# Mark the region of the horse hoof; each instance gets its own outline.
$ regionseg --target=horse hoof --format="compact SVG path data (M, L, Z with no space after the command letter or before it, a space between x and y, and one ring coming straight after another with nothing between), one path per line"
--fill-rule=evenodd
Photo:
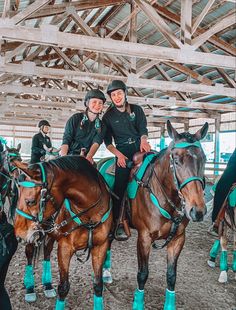
M106 283L111 284L113 282L112 277L110 270L110 268L104 268L103 271L103 282Z
M25 294L25 301L29 303L35 302L37 298L35 291L34 293L29 293Z
M219 279L218 278L219 283L226 283L228 279L227 278L227 272L226 271L222 271L220 274Z
M47 290L44 290L44 294L46 298L52 298L56 297L56 293L55 289L51 289Z
M215 268L216 265L214 264L216 263L210 260L208 260L207 263L209 267L214 268Z

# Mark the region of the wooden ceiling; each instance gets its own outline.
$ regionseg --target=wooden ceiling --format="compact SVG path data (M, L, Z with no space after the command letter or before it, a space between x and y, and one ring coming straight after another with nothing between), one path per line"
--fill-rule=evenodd
M6 0L0 3L0 124L18 124L32 126L41 118L46 118L59 127L64 127L66 121L70 115L83 109L83 99L87 90L98 86L105 91L109 82L114 79L120 79L129 86L129 102L143 105L150 126L162 127L167 119L188 125L192 119L213 119L219 122L222 114L236 112L236 88L235 77L236 73L235 22L235 1L203 0L131 0L127 1L103 0L56 1L44 0L20 0L14 1Z

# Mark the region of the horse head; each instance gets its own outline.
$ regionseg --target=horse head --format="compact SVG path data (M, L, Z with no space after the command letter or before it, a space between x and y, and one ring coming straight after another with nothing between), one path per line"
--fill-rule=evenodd
M205 186L204 173L206 157L199 141L206 136L208 129L208 123L205 123L195 134L191 134L188 132L178 133L176 129L172 127L170 121L167 121L167 131L172 140L168 148L170 153L170 161L175 185L180 197L185 201L185 211L187 218L196 221L202 221L206 212L206 208L204 198L204 188Z
M55 211L53 204L50 199L51 198L48 187L47 178L42 171L40 167L41 164L36 164L30 165L27 163L21 162L15 159L13 164L23 172L18 179L19 193L18 207L16 210L16 215L14 224L16 236L24 240L28 243L35 243L36 245L41 241L45 234L43 226L48 218L52 215ZM47 209L45 208L47 203ZM51 204L52 208L49 208Z
M1 154L1 163L6 173L11 176L17 177L18 175L16 171L16 167L14 166L13 161L14 159L17 160L21 161L20 148L21 150L21 144L19 143L16 148L14 147L8 147L6 144L6 148Z

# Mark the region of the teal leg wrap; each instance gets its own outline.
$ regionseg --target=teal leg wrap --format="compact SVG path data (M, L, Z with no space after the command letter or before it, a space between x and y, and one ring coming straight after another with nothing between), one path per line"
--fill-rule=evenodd
M133 303L132 310L144 310L144 290L141 291L138 289L137 288L134 294L134 298Z
M97 297L94 293L94 297L93 302L94 300L93 310L102 310L104 309L103 304L103 297Z
M44 285L52 282L51 265L51 264L49 260L43 260L42 265L43 272L42 275L42 284Z
M212 258L216 258L218 253L220 249L220 240L218 239L216 240L215 241L210 251L210 257Z
M55 306L55 310L64 310L65 308L65 299L64 301L60 300L57 299L56 302Z
M227 253L227 251L223 251L221 252L220 261L220 271L227 271L228 269Z
M24 281L24 285L26 289L33 288L34 288L35 283L34 280L34 275L33 266L31 265L27 265L25 268Z
M169 291L167 288L166 290L166 294L165 299L164 310L174 310L176 309L175 302L176 304L175 295L175 291Z
M234 250L233 253L232 269L235 273L236 271L236 250Z
M106 254L106 256L103 266L103 268L111 268L111 252L109 249Z

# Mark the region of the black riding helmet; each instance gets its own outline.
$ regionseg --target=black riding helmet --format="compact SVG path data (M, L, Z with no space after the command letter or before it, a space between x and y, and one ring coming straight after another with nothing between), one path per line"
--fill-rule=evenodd
M125 92L126 95L127 93L127 87L123 81L117 80L113 80L108 86L107 91L107 93L110 97L111 92L116 90L121 89Z
M88 103L90 99L94 98L101 99L105 104L106 99L104 93L98 89L93 89L88 91L85 97L84 103L85 107L87 107L87 103Z
M47 120L41 120L40 122L39 120L38 126L39 128L43 126L47 126L51 127L51 126Z

